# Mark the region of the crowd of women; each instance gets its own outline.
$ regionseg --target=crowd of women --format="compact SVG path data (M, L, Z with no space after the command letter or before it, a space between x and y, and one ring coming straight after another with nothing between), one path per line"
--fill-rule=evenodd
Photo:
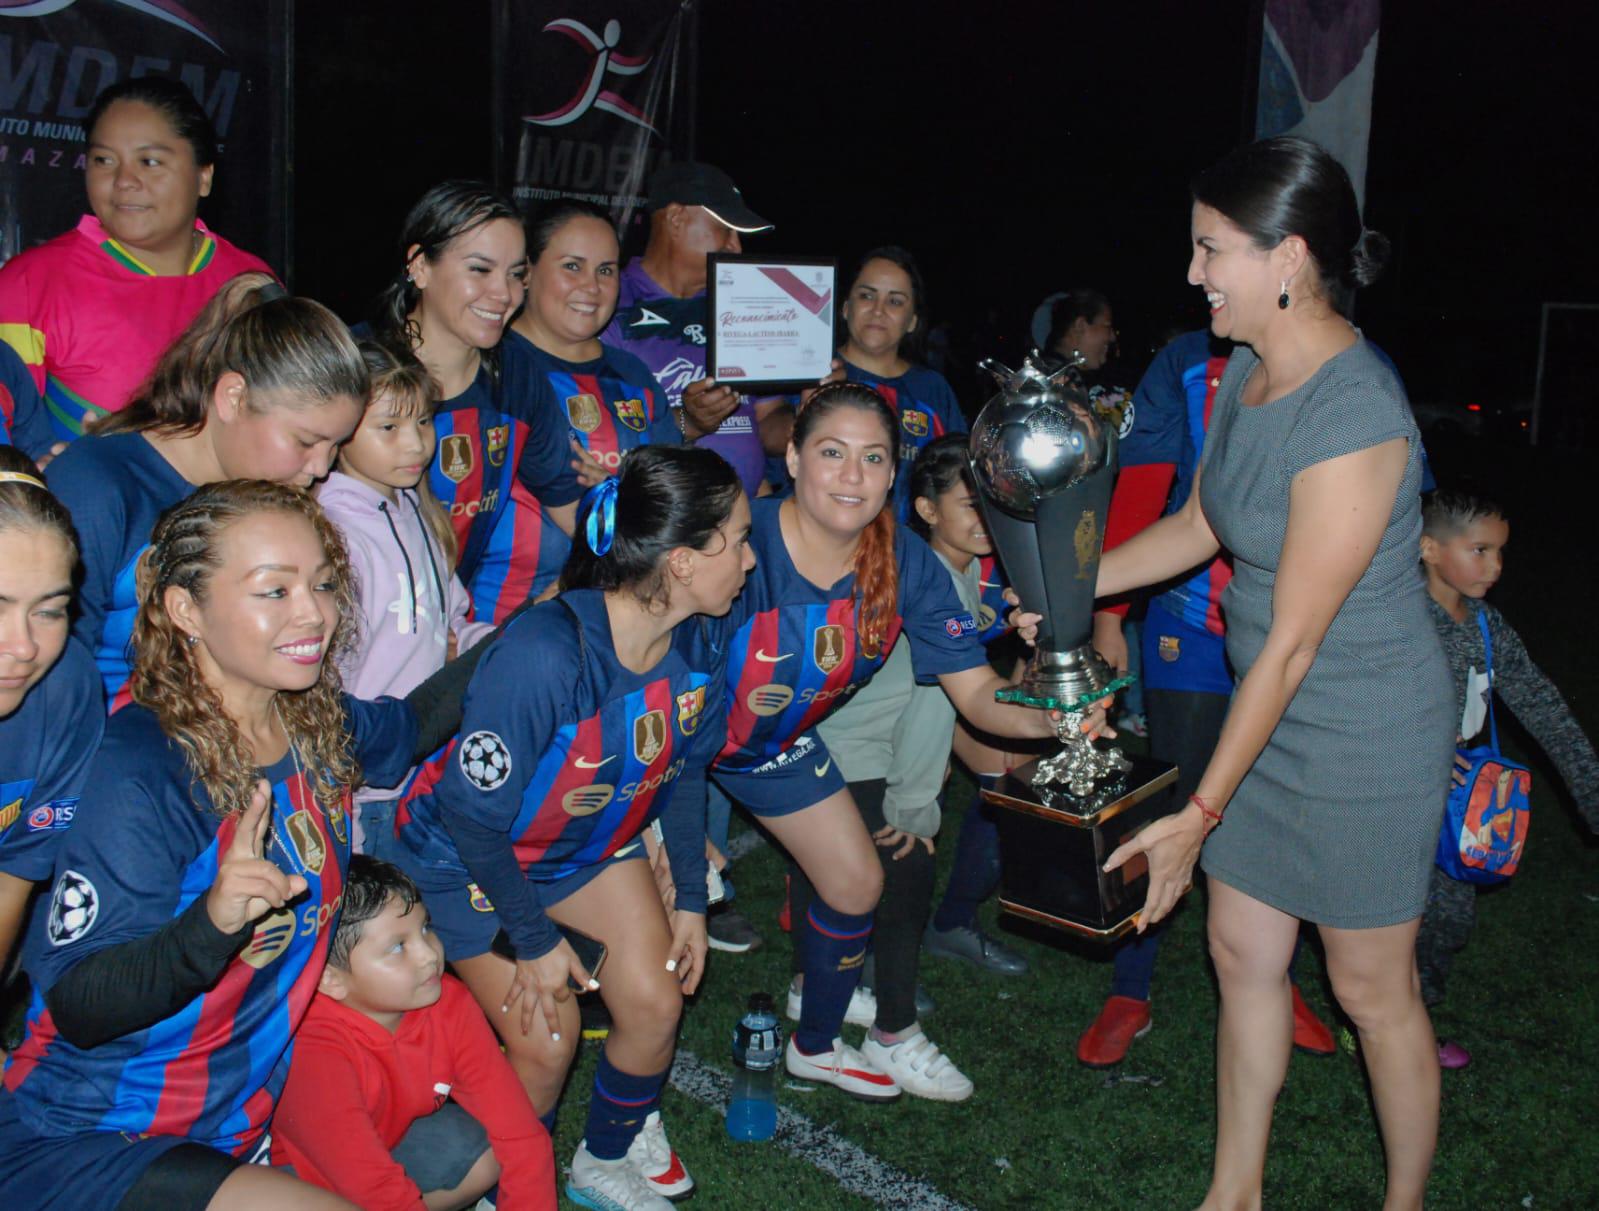
M355 850L388 860L410 877L451 969L491 1024L534 1111L551 1127L580 1035L575 989L598 990L611 1017L567 1191L586 1207L660 1207L694 1186L659 1113L679 1019L707 966L707 779L748 810L792 858L795 968L787 1072L869 1099L968 1097L972 1084L918 1025L916 959L932 898L931 851L950 748L979 775L1003 771L1005 741L1052 737L1046 714L1001 703L982 639L1032 617L1006 608L962 453L962 413L945 381L915 360L926 290L908 252L876 249L849 282L836 372L796 401L762 401L744 430L777 460L756 488L708 444L743 401L711 382L680 393L607 338L623 277L615 228L591 205L559 201L528 220L485 185L445 182L411 208L375 313L353 329L199 223L216 151L203 113L181 85L142 78L103 93L87 123L89 218L0 270L12 450L0 450L0 914L0 951L19 950L34 996L0 1096L0 1190L8 1207L335 1207L340 1195L261 1162L300 1024L322 978ZM1411 957L1454 734L1445 669L1416 576L1418 441L1398 382L1345 319L1351 293L1379 270L1382 238L1363 230L1346 175L1313 144L1281 139L1237 151L1195 181L1189 281L1207 292L1213 333L1237 343L1216 393L1205 462L1161 521L1171 476L1131 474L1142 512L1102 560L1101 596L1171 581L1232 551L1227 644L1239 686L1184 805L1109 860L1148 854L1147 929L1168 914L1200 860L1209 876L1209 940L1221 984L1216 1167L1206 1207L1258 1206L1272 1104L1285 1074L1293 1019L1287 973L1301 920L1319 925L1336 994L1358 1030L1388 1157L1388 1208L1419 1207L1436 1135L1439 1074ZM1002 966L1017 959L973 926L995 842L974 810L960 832L963 907L953 886L928 938ZM740 213L701 200L738 192L707 168L652 201L656 231L701 229L736 247ZM1092 369L1115 334L1097 295L1058 311L1048 342ZM877 914L875 1005L858 988ZM873 1027L859 1050L842 1039L846 1019Z

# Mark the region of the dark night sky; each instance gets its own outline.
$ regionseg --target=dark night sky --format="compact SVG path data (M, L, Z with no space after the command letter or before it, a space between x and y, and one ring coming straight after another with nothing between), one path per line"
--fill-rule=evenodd
M877 242L903 242L925 262L935 317L975 325L991 307L1012 334L1047 290L1086 281L1111 295L1130 360L1167 324L1200 318L1198 293L1185 284L1188 178L1243 137L1245 93L1252 76L1249 0L1166 3L948 3L702 0L699 154L731 171L752 203L779 226L761 248L852 257ZM1530 396L1541 300L1599 301L1599 246L1587 233L1599 205L1599 91L1594 88L1588 31L1565 5L1519 9L1486 0L1441 4L1388 0L1380 36L1366 221L1397 242L1389 276L1362 298L1359 322L1395 356L1417 399ZM486 175L490 170L488 0L352 2L299 8L296 268L299 289L357 314L386 273L402 214L422 188L449 175Z

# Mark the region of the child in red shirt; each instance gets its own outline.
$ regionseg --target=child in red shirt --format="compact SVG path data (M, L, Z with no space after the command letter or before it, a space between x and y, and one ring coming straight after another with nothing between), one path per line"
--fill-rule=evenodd
M292 1065L272 1123L272 1162L371 1211L468 1208L499 1182L498 1207L505 1211L556 1208L553 1146L476 1002L461 983L443 973L444 959L415 886L396 866L357 854L351 861L341 917L319 988L295 1039Z

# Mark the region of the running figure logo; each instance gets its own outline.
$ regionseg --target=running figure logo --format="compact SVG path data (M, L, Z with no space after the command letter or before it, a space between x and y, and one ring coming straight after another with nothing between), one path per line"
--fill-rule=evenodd
M621 30L620 22L613 18L605 23L602 37L582 22L569 18L559 18L544 25L544 31L558 33L588 48L592 56L588 71L577 92L566 104L544 114L524 116L524 121L541 126L558 127L578 121L592 108L608 112L660 136L658 132L641 111L614 92L603 87L607 75L626 77L636 76L647 68L653 56L636 57L623 55L616 50Z

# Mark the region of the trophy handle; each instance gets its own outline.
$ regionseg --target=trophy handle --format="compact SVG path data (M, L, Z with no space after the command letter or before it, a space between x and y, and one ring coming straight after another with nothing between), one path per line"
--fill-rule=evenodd
M997 385L1002 389L1015 377L1015 372L993 357L985 357L978 362L978 369L992 377Z

